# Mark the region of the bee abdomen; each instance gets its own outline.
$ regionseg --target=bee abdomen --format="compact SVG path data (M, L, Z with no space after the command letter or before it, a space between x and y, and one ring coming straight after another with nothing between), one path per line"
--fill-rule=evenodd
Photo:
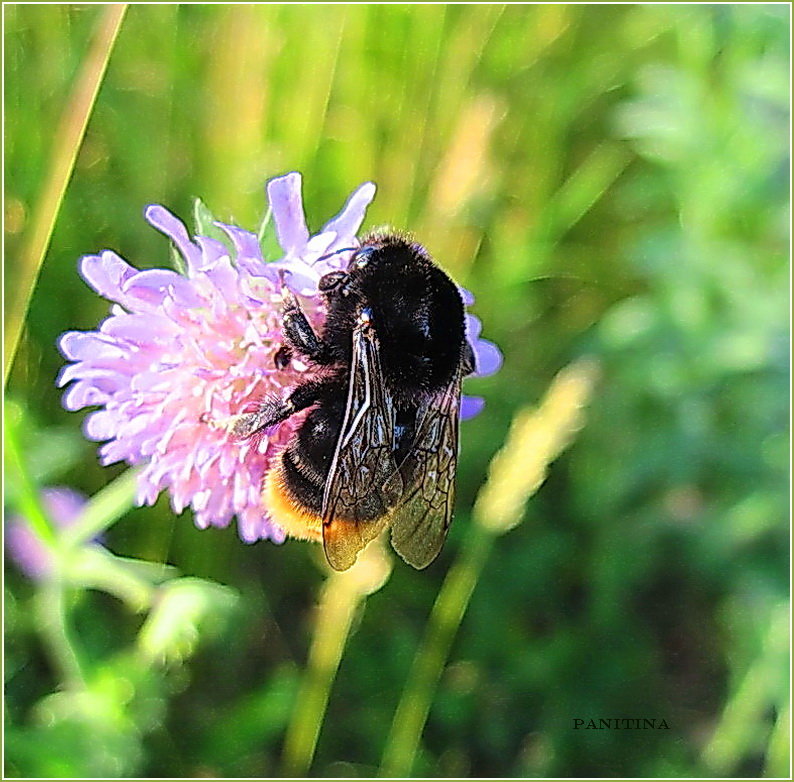
M281 467L284 484L288 494L300 505L317 514L321 513L326 475L320 475L315 469L307 469L305 460L301 460L297 446L293 444L284 451L281 458Z

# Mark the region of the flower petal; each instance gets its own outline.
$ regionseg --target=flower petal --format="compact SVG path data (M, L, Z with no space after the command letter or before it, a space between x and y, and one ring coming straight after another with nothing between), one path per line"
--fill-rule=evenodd
M100 326L101 333L115 340L119 340L138 345L151 342L162 341L166 338L177 333L177 329L174 323L167 318L154 314L141 315L124 313L109 317Z
M106 410L101 410L92 413L85 418L84 425L84 432L87 438L91 440L98 441L108 440L116 436L118 425L118 419L117 415Z
M146 206L144 213L144 217L151 225L171 239L185 259L190 272L197 270L200 266L202 259L200 250L191 240L183 222L164 207L157 204Z
M475 298L473 293L467 289L462 287L458 286L463 302L466 307L472 306L475 302Z
M201 258L200 269L204 270L213 266L222 259L229 257L229 251L225 244L216 238L201 236L195 236L195 242L199 246L201 253Z
M478 317L472 314L467 314L465 319L466 321L466 335L468 340L474 345L480 334L482 329L482 322Z
M494 374L501 366L503 362L502 353L496 345L488 340L478 339L474 345L476 361L476 367L475 376L480 377L485 377Z
M485 402L484 398L477 396L463 395L461 398L461 403L460 416L461 420L468 420L478 415L485 408Z
M65 366L58 375L56 383L57 387L61 387L75 379L90 379L103 390L109 393L113 390L117 390L129 383L129 377L122 376L121 371L130 369L129 363L125 358L107 363L116 368L102 367L95 367L85 362L79 362Z
M364 219L368 207L374 198L377 190L376 185L371 182L366 182L357 188L351 195L340 213L326 224L321 231L325 232L332 231L336 233L339 240L347 241L355 237Z
M262 276L265 268L265 263L262 256L262 252L256 234L233 225L229 225L219 222L214 223L229 236L233 244L236 254L236 264L256 276Z
M178 304L184 307L200 307L206 303L186 278L176 272L165 269L151 269L137 273L126 281L124 285L124 293L140 301L157 305L161 304L166 295L170 295Z
M279 284L285 285L295 293L305 296L313 296L317 293L320 274L312 267L304 264L287 261L280 261L268 264L269 270L278 274Z
M214 267L206 269L204 273L227 303L237 303L239 296L239 290L238 286L239 274L233 267L229 258L222 258Z
M86 282L103 297L112 301L118 301L122 295L122 287L126 280L135 275L139 271L128 264L114 252L105 250L99 255L87 255L82 257L79 263L79 272Z
M65 409L71 411L75 411L87 406L100 405L105 403L111 398L93 383L86 380L81 380L67 389L63 395L62 403Z
M85 332L73 331L62 334L58 340L58 348L64 357L73 361L89 360L94 361L109 359L124 358L125 352L111 341L102 338L97 332Z
M301 195L302 179L300 173L294 172L274 179L267 183L268 197L272 212L279 244L287 255L299 255L309 238L309 232L306 224Z

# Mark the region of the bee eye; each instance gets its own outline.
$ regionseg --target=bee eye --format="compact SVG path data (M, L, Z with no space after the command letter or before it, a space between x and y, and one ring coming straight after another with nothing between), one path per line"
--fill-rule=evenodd
M347 278L347 273L339 271L334 271L327 274L320 278L318 285L319 291L328 292L334 290L344 283Z

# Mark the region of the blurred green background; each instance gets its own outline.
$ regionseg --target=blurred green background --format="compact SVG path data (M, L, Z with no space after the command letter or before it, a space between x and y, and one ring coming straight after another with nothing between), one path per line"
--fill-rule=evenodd
M423 573L397 562L390 579L358 614L333 689L312 768L314 776L375 775L391 719L436 593L467 532L471 504L517 407L536 402L558 369L580 354L595 355L604 370L579 438L553 468L522 524L496 543L459 630L431 709L414 774L426 776L788 776L789 410L789 5L627 5L132 6L123 22L38 282L6 396L24 437L26 456L40 485L67 485L92 495L122 470L101 468L79 429L83 415L63 412L53 381L62 363L54 341L66 329L95 327L108 309L75 272L79 255L109 247L140 268L168 265L168 243L141 220L144 205L158 201L189 220L193 197L200 195L217 216L254 229L264 210L265 179L292 170L302 170L310 229L322 226L359 182L373 179L380 188L366 222L411 228L455 278L477 295L475 310L506 357L501 373L466 385L489 400L484 414L463 425L457 518L439 561ZM307 653L322 574L307 544L244 546L233 529L198 531L188 512L175 519L163 497L156 507L132 510L105 535L115 554L172 565L206 586L207 621L167 665L145 664L131 652L144 618L101 591L73 589L68 606L91 687L77 700L62 692L41 641L36 588L6 558L6 774L26 776L265 776L278 774L282 741ZM5 5L5 285L16 285L15 259L49 163L53 132L88 47L101 7ZM670 730L573 730L573 718L663 717ZM213 596L209 581L231 588Z

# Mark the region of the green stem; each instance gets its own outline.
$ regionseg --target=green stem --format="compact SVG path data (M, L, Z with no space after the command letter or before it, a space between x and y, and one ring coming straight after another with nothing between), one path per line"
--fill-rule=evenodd
M788 685L789 604L780 605L773 614L761 650L728 699L711 738L702 753L702 760L709 774L718 777L728 775L740 765L742 760L753 752L759 734L766 729L765 712L774 705L780 692L784 691L782 685Z
M52 571L40 585L34 601L34 609L42 639L63 686L72 689L84 688L85 682L78 655L70 638L66 602L66 568L73 564L70 554L81 555L76 550L109 526L134 503L136 471L128 470L92 498L75 524L66 531L58 531L50 519L42 502L40 491L25 462L20 444L17 421L7 408L4 416L6 453L10 476L16 486L18 511L27 521L36 536L51 549ZM130 598L129 577L119 568L115 569L109 566L113 558L107 554L108 565L101 573L96 572L97 552L91 572L92 576L102 575L105 588L114 593ZM132 601L136 607L146 604L146 597L139 588Z
M84 680L78 657L70 640L66 612L64 588L56 559L57 532L43 505L38 488L25 463L20 446L16 419L7 410L4 418L6 451L13 479L19 490L18 509L28 522L37 537L52 549L51 556L54 570L39 587L34 600L34 610L38 619L37 624L45 646L61 681L65 687L76 689L84 687Z
M323 588L318 608L316 624L308 661L296 702L293 709L285 740L282 764L283 776L303 777L311 765L327 705L330 692L355 613L366 597L382 587L391 573L391 559L385 552L382 539L372 541L359 556L358 560L348 571L331 573Z
M57 572L42 584L36 595L35 602L35 611L38 618L38 626L45 645L64 687L70 689L84 689L85 680L78 656L72 643L68 627L65 588Z
M282 772L284 777L303 777L311 766L331 687L334 680L356 608L364 596L353 579L346 574L334 574L330 575L324 587L318 610L317 623L310 651L308 663L285 739Z
M136 469L129 469L94 495L86 505L78 519L66 530L62 533L63 547L77 547L89 541L108 528L134 505L137 474Z
M20 444L15 416L9 412L9 407L6 407L4 418L5 439L7 462L11 479L19 490L18 501L18 509L21 515L27 520L37 537L47 545L52 546L57 538L55 528L43 504L39 490L27 467Z
M64 110L59 126L52 132L53 146L50 165L41 192L34 206L29 232L15 264L19 270L17 279L7 292L9 297L6 309L4 345L4 387L14 360L31 297L50 241L57 216L80 149L90 115L127 7L127 4L110 4L105 6L98 20L94 39Z
M597 368L590 360L580 360L558 373L539 407L520 410L515 417L505 444L492 461L487 482L480 491L476 500L468 533L458 559L446 577L433 608L422 643L416 655L387 739L381 765L381 776L402 777L410 775L430 706L456 631L463 618L471 596L496 536L506 533L520 522L527 502L545 480L549 464L564 450L582 424L582 409L588 398L596 377Z
M448 573L435 602L421 646L415 657L388 736L381 764L380 775L387 777L409 777L433 697L456 632L466 610L473 591L493 543L493 536L478 525L472 524L459 559Z
M791 715L791 707L789 701L779 713L768 744L765 766L765 776L785 778L790 774Z

